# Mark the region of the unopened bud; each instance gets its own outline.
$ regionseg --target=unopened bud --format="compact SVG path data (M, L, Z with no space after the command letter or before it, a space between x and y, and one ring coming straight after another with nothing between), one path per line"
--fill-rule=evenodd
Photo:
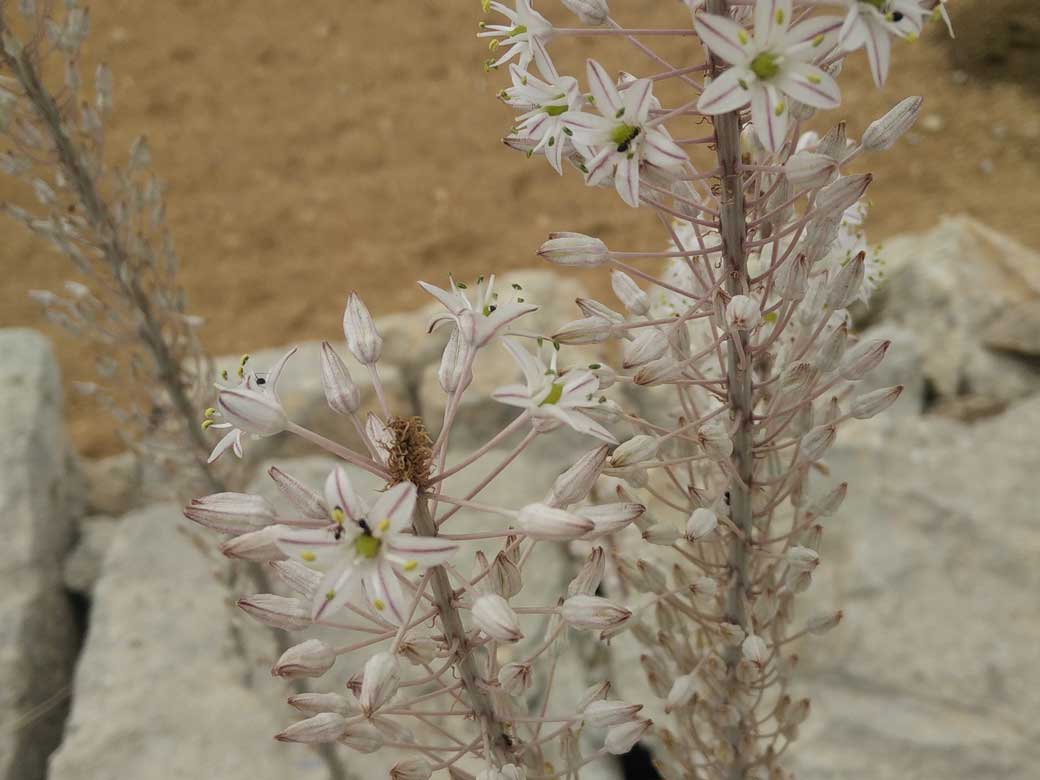
M564 540L577 538L595 529L593 522L576 514L542 504L531 504L520 510L517 520L517 525L529 538L547 540Z
M886 150L890 148L913 126L916 121L923 103L923 98L915 96L904 99L882 117L869 125L862 136L862 146L864 150L873 152Z
M509 663L502 667L498 675L498 681L504 691L510 695L517 695L523 692L530 686L532 678L532 666L528 663Z
M670 523L664 522L653 524L642 532L642 538L647 542L659 546L671 546L680 538L680 531Z
M216 406L223 418L235 428L257 436L270 436L284 431L288 425L288 419L278 399L272 394L242 387L221 389L218 393Z
M624 344L622 366L625 370L645 365L660 359L668 352L669 342L666 334L657 328L642 328L633 340Z
M845 357L839 367L839 374L844 378L851 381L859 380L881 363L891 345L891 341L878 339L858 343Z
M839 610L830 614L814 616L807 621L806 630L813 635L823 635L838 625L843 618L843 612Z
M869 419L889 408L898 399L902 392L904 386L898 385L877 390L858 397L851 402L849 408L849 414L855 419Z
M343 361L327 341L321 341L321 375L324 392L330 408L338 414L349 415L357 412L360 406L360 392L352 380L349 371Z
M658 439L654 436L640 434L629 439L618 446L610 456L610 465L616 469L638 464L651 459L658 453Z
M605 465L609 449L607 445L602 445L583 455L554 481L551 491L545 502L551 506L562 508L581 501L587 497Z
M769 656L768 647L763 639L759 636L750 633L744 640L741 645L742 656L761 670L768 660Z
M817 352L814 362L817 368L822 372L826 373L837 367L844 355L847 341L848 329L847 324L843 323L836 328L824 339Z
M601 583L605 570L606 561L603 547L594 547L574 579L569 583L567 593L568 597L579 594L594 595Z
M872 174L861 174L863 175L845 176L840 178L820 190L815 205L821 214L828 213L840 214L856 203L861 198L872 181Z
M716 513L710 509L701 507L695 510L688 519L686 526L686 534L687 538L693 541L700 541L712 533L718 527L718 519Z
M776 273L776 292L782 298L789 301L799 301L803 299L807 290L809 271L809 262L805 254L800 254L785 262Z
M605 23L609 15L609 9L606 0L561 0L562 4L579 18L583 24L598 26Z
M284 597L272 594L257 594L252 596L241 598L237 603L242 610L260 622L266 625L288 631L301 630L308 627L312 624L310 607L297 599Z
M558 265L569 267L593 267L601 265L609 259L608 249L602 240L582 234L570 232L557 232L550 234L549 240L543 243L537 253L544 258Z
M861 251L842 266L828 287L827 305L830 310L834 311L845 308L858 298L865 275L865 253Z
M343 735L347 728L347 722L342 715L332 712L324 712L291 725L275 736L276 740L284 742L311 743L322 743L335 741Z
M836 437L836 427L831 424L819 426L809 431L801 440L801 451L800 456L803 462L812 463L820 459L833 443Z
M493 592L506 599L511 598L521 591L522 585L522 576L520 570L514 562L507 557L504 553L500 552L490 566L488 577L489 586Z
M399 762L392 767L389 773L391 780L428 780L432 775L432 768L427 760L420 758L413 758Z
M592 702L605 699L609 693L612 686L609 681L604 681L592 685L585 690L579 700L576 708L578 712L583 712Z
M615 333L615 326L605 319L598 317L589 317L566 323L553 333L551 338L556 343L567 345L582 345L599 344L613 337Z
M358 712L357 707L347 698L339 694L331 692L327 693L307 693L297 694L289 697L288 703L296 709L307 714L318 714L326 712L330 712L345 716L354 715Z
M646 316L650 310L650 298L629 275L621 271L614 270L611 274L611 280L612 290L628 311L637 316Z
M314 678L323 676L335 663L336 657L334 649L326 643L317 639L309 639L286 650L272 668L272 676L291 678L309 677Z
M606 728L628 722L634 719L643 706L639 704L631 704L618 700L603 700L591 702L582 712L585 724L597 728Z
M688 705L696 693L697 689L697 681L695 676L691 674L687 674L676 678L666 699L665 712L669 714Z
M726 308L726 322L731 329L744 331L754 329L761 321L761 312L758 302L746 295L736 295L730 301Z
M604 748L610 753L616 755L622 755L630 751L652 725L652 720L639 720L617 725L609 729L605 741Z
M343 326L349 350L356 359L364 365L372 365L378 361L382 350L383 341L367 308L356 292L352 292L348 298L343 319Z
M561 607L561 613L564 620L569 626L579 629L593 629L598 630L614 628L623 624L628 621L632 614L630 610L619 606L604 598L583 594L578 594L567 599Z
M371 657L365 664L361 690L359 697L359 702L362 710L367 716L380 709L391 700L396 693L400 683L400 669L398 659L389 652L381 652Z
M261 529L275 522L274 510L270 503L261 496L230 492L223 492L192 500L184 510L184 515L189 519L203 526L222 533L237 535Z
M811 572L819 565L819 555L815 551L805 547L799 546L793 546L784 553L784 558L793 571L806 572Z
M309 600L313 598L324 578L322 573L294 560L289 559L280 561L273 561L268 564L270 568L282 582L289 586L293 591Z
M789 181L796 187L813 189L825 186L838 174L838 166L835 160L822 154L810 152L803 150L792 156L784 166L784 172Z
M234 537L221 544L219 548L226 557L259 562L286 560L286 556L279 547L276 540L278 535L285 528L271 525L259 530Z
M268 473L282 494L299 510L308 518L326 521L328 520L328 510L322 497L316 492L295 478L275 466L269 469Z
M806 507L804 511L806 518L818 518L827 517L836 512L843 502L847 494L848 486L848 482L843 482L826 494L813 501Z
M381 732L369 722L358 722L350 725L338 739L339 742L359 752L366 754L374 753L384 746L385 739Z
M471 611L475 624L486 634L497 641L510 643L519 641L523 636L516 613L504 598L496 594L485 594L475 600Z
M438 370L438 381L444 392L450 394L455 392L460 386L468 384L469 378L463 376L466 366L468 349L460 334L459 329L453 329L442 354Z
M580 516L593 522L595 528L582 538L589 540L598 539L622 529L634 522L638 522L645 512L645 506L637 503L609 503L578 508L574 511Z
M716 461L728 459L732 453L733 447L732 441L728 433L720 423L713 421L702 426L698 431L697 438L705 453L711 460Z

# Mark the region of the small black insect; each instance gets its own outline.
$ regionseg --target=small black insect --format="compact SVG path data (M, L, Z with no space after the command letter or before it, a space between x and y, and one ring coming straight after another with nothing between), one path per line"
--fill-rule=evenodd
M358 521L359 528L360 527L364 533L370 533L370 529L368 525L366 520L363 518Z

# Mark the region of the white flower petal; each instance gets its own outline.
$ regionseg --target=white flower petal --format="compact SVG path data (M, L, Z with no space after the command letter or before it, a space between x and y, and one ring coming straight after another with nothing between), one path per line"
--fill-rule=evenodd
M622 100L625 111L623 115L624 121L630 125L640 125L646 121L653 101L652 82L648 79L640 79L627 86L622 95Z
M416 566L424 568L443 564L449 561L459 549L459 545L434 537L419 537L407 534L394 534L386 539L384 543L389 553L400 558L400 565L407 571Z
M330 570L323 580L312 599L311 612L313 620L327 618L337 613L344 605L353 600L360 594L361 574L358 567L351 565L346 565L341 568Z
M411 525L412 517L416 502L417 490L416 486L409 482L401 482L387 489L376 502L369 515L369 524L375 537L396 533ZM385 520L389 520L389 525L384 528Z
M733 65L745 65L750 61L751 55L748 46L750 39L747 31L740 25L726 17L706 13L697 15L694 20L694 26L698 35L712 54Z
M356 525L360 520L368 516L368 507L366 503L356 492L345 469L340 466L336 466L327 477L324 490L326 503L330 510L336 507L340 508L351 523Z
M755 7L754 26L754 35L756 44L763 46L776 41L783 36L790 24L792 13L792 5L791 0L758 0Z
M716 78L707 86L697 102L697 109L702 113L712 115L722 114L742 108L750 101L750 93L746 85L751 79L751 74L743 68L731 67Z
M675 169L683 165L688 158L686 154L665 132L655 129L647 131L643 143L644 159L651 164L666 169Z
M611 78L604 68L595 60L589 59L587 63L587 77L592 95L597 109L604 117L615 118L623 106L622 100Z
M773 86L763 84L759 84L752 87L752 119L758 136L764 147L771 152L776 153L782 146L786 137L788 112L782 97Z
M794 62L788 64L775 79L776 86L783 92L802 103L816 108L827 109L835 108L840 104L841 94L837 82L829 75L818 67L805 63Z
M639 158L632 152L620 158L615 174L615 187L622 199L629 205L635 208L639 207Z
M377 613L391 622L399 625L404 622L407 615L408 607L407 601L401 586L390 563L384 559L379 559L375 566L368 567L363 576L364 585L370 604Z

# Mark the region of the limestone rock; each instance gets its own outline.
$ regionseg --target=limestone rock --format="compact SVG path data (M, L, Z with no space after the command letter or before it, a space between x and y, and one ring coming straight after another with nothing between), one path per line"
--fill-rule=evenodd
M64 562L63 575L65 585L70 591L89 597L101 572L102 563L116 533L120 521L109 517L101 516L92 516L84 519L80 526L80 535L75 545Z
M215 776L227 780L274 776L324 780L330 775L320 757L305 747L275 743L270 737L289 722L279 708L287 693L282 683L269 676L266 668L279 653L272 634L245 621L234 607L229 583L235 575L228 562L181 517L179 504L161 504L127 515L119 525L96 586L87 641L77 669L72 710L63 744L51 760L49 780L109 780L116 778L172 780Z
M1032 358L1040 357L1040 300L1029 300L1013 306L995 319L986 327L982 337L985 344L993 349L1006 351Z
M32 330L0 330L0 451L0 516L3 520L4 542L0 549L0 770L1 780L37 780L42 777L47 756L57 745L62 731L69 675L76 650L78 627L61 579L61 562L71 541L82 498L78 475L71 469L62 420L62 395L59 372L49 341Z

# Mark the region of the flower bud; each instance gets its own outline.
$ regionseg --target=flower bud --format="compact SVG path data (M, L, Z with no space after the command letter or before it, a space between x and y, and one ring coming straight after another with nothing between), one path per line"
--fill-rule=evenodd
M184 510L184 514L189 520L222 533L237 535L261 529L275 522L274 509L268 501L261 496L230 492L223 492L192 500Z
M343 735L347 727L347 722L342 715L332 712L323 712L299 722L294 723L275 736L276 740L283 742L312 743L322 743L335 741Z
M843 502L847 494L848 486L848 482L843 482L828 493L820 497L809 504L804 511L806 519L827 517L835 513Z
M746 636L746 632L739 626L733 623L724 622L719 625L719 629L723 639L727 643L733 645L741 644Z
M602 445L583 455L568 469L557 477L546 500L547 505L558 508L565 508L570 505L585 500L600 474L606 461L609 450L608 445Z
M641 434L629 439L618 446L611 455L609 461L612 468L622 468L644 462L653 458L658 453L658 437Z
M518 641L523 638L516 613L504 598L496 594L485 594L476 599L472 607L471 611L475 624L486 634L497 641L509 643Z
M281 493L306 517L327 522L329 517L327 508L321 496L298 480L274 466L267 471L269 475L275 483Z
M711 421L700 427L697 436L698 440L706 455L713 461L721 461L729 458L733 450L732 440L722 424L716 421Z
M400 652L408 661L414 665L420 666L428 664L437 658L443 657L443 645L432 637L412 635L401 643Z
M716 580L707 576L699 576L690 586L690 591L696 597L703 599L709 599L715 596L718 586Z
M630 610L616 605L606 599L592 595L578 594L568 598L561 607L561 613L564 620L569 626L579 629L610 629L621 625L628 621L632 614Z
M358 711L355 705L345 697L339 694L331 693L301 693L289 697L288 703L296 709L307 714L317 714L329 712L344 716L355 715Z
M520 570L515 563L503 553L499 552L489 569L488 579L490 590L506 599L511 598L519 593L522 588L522 576Z
M365 664L361 691L359 701L362 711L369 716L389 702L396 693L400 683L400 669L397 657L387 652L381 652L371 657Z
M819 555L815 551L805 547L798 546L794 546L785 551L784 558L792 570L798 572L811 572L819 565Z
M810 634L817 635L823 635L838 625L843 618L843 612L839 610L833 613L814 616L807 621L806 629Z
M609 259L608 249L602 240L582 234L570 232L557 232L550 234L549 240L543 243L537 254L555 264L567 267L595 267L601 265Z
M602 700L590 702L582 712L585 723L593 728L607 728L634 720L639 711L643 709L643 705L633 704L618 700Z
M508 663L500 669L497 679L503 690L510 695L518 695L529 688L532 678L532 666L528 663Z
M754 329L761 321L761 312L758 302L746 295L736 295L730 301L726 308L726 322L730 328L743 331Z
M808 284L809 268L809 262L805 254L800 254L785 262L776 273L776 293L785 300L794 302L802 300L805 296Z
M849 146L846 124L842 121L828 132L824 137L817 142L815 151L820 154L824 155L838 161L843 160L848 152Z
M832 311L845 308L858 298L862 285L865 273L865 252L861 252L843 265L828 286L827 306Z
M279 401L273 394L245 388L222 388L218 393L216 405L221 414L233 427L257 436L270 436L284 431L288 425L288 419Z
M696 678L692 673L675 678L666 700L665 711L667 715L676 710L687 706L693 698L697 690L697 682Z
M878 339L858 343L845 357L839 367L839 374L844 378L851 381L855 381L860 379L880 364L891 345L891 341Z
M851 402L849 408L849 414L854 418L863 420L871 418L887 409L899 398L903 389L902 384L877 390L858 397Z
M450 394L455 392L460 386L464 386L469 383L469 376L464 377L463 373L466 367L468 348L460 335L459 329L452 330L447 343L442 354L438 370L438 381L444 392Z
M427 760L420 758L413 758L399 762L392 767L390 771L390 776L391 780L428 780L432 775L432 768Z
M565 324L552 334L552 340L556 343L567 345L583 345L598 344L606 341L615 335L615 326L605 319L598 317L589 317L572 321Z
M680 538L680 531L670 523L666 522L652 524L642 532L642 538L647 542L659 546L671 546Z
M583 712L592 702L602 700L609 694L612 684L608 681L604 681L592 685L585 690L577 703L576 708L577 712Z
M801 450L800 457L804 463L811 463L820 459L826 451L833 443L836 437L836 427L832 424L818 426L808 432L801 440Z
M358 722L349 725L338 739L339 742L359 752L367 754L373 753L383 747L385 740L381 732L370 723L366 722Z
M639 720L617 725L609 729L605 741L604 748L610 753L616 755L622 755L629 752L643 736L652 724L652 720Z
M821 154L803 150L798 152L790 158L784 166L784 172L788 180L796 187L813 189L822 187L830 182L838 174L838 165L834 159Z
M668 338L659 328L641 328L634 340L624 343L622 365L625 370L648 364L661 358L667 353L669 346Z
M348 348L354 357L364 365L371 365L376 363L380 358L383 341L377 330L369 311L356 292L352 292L348 298L343 319L343 326Z
M816 200L816 207L820 214L831 213L840 215L860 199L872 181L872 174L861 174L863 175L845 176L840 178L820 190Z
M809 699L802 699L787 709L786 716L783 721L784 727L800 725L808 719L811 707Z
M360 406L360 394L350 375L349 371L343 361L327 341L321 341L320 363L322 384L327 401L331 409L340 415L349 415L357 412Z
M598 26L606 23L609 13L609 9L606 0L561 0L562 4L579 18L583 24Z
M649 560L639 559L636 563L636 568L639 573L646 592L661 593L667 589L667 578L663 571L655 564Z
M686 526L686 537L692 541L699 541L703 539L713 532L718 527L718 519L716 513L710 509L701 507L695 510L688 519Z
M750 633L744 640L741 646L742 656L761 670L767 662L769 657L768 647L763 639L759 636Z
M676 365L676 361L667 355L642 366L633 378L635 384L641 386L655 386L673 381L681 375L682 371L681 367Z
M587 540L594 540L618 531L639 520L645 512L645 506L637 503L609 503L584 507L574 510L576 514L593 522L595 528L582 537Z
M259 530L239 535L228 540L221 544L219 548L226 557L259 562L276 561L283 560L287 558L276 543L277 536L285 527L272 525Z
M869 125L862 137L862 146L864 150L874 152L890 149L916 122L924 98L916 96L904 99L882 117Z
M594 299L578 297L575 301L578 307L586 316L591 318L595 317L604 319L616 325L621 325L625 323L625 317L604 304Z
M594 547L584 562L578 573L568 585L567 593L568 597L579 594L593 595L600 586L605 570L606 561L603 547Z
M650 310L650 298L628 274L616 270L611 272L611 284L613 292L629 312L637 316L646 316Z
M542 504L531 504L520 510L517 520L517 525L529 538L545 540L565 540L578 538L594 529L594 522L576 514Z
M847 324L843 322L826 337L818 349L814 362L816 366L821 372L826 373L837 367L845 352L848 332Z
M312 623L310 607L297 599L284 597L272 594L257 594L252 596L240 598L236 604L245 612L258 621L266 625L288 631L299 630L309 627Z
M403 723L400 719L378 715L373 715L369 719L373 726L375 726L383 735L388 741L415 744L415 735L413 731Z
M324 577L322 573L294 560L288 559L280 561L273 561L268 564L272 571L287 585L298 594L309 600L313 598Z
M272 668L272 675L289 678L309 677L314 678L323 676L335 663L336 657L334 649L326 643L317 639L309 639L286 650Z

